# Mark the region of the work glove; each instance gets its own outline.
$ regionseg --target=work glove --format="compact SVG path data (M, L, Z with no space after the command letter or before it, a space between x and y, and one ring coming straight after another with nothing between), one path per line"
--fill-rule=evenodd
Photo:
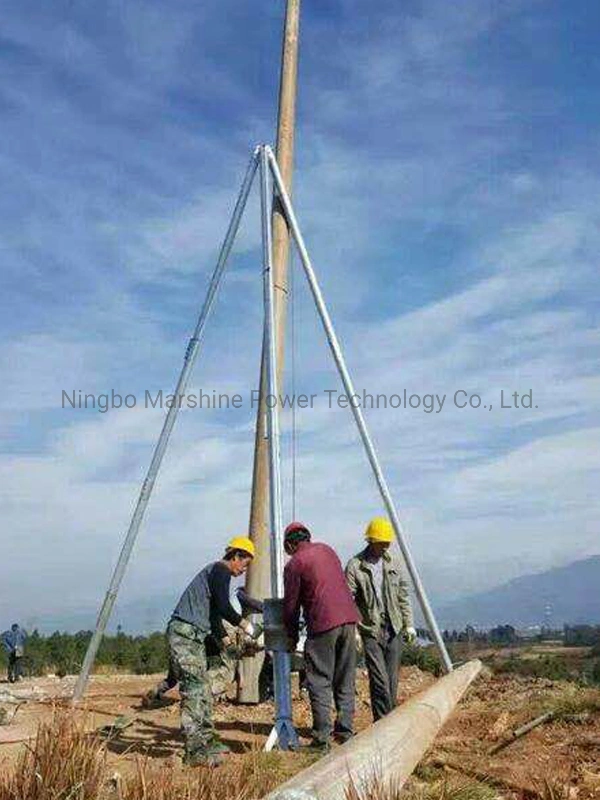
M242 656L253 656L260 652L264 651L265 647L264 636L262 634L256 639L245 636L242 645Z
M254 640L258 640L263 632L264 628L261 624L255 623L243 617L239 625L239 626L245 634Z
M407 642L410 644L414 644L417 638L417 633L414 627L407 627L404 631L405 637Z

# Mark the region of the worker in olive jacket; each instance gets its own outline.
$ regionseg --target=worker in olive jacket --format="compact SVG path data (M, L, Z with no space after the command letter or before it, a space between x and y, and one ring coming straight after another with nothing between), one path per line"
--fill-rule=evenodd
M391 524L386 518L375 518L368 524L365 534L368 546L348 562L346 569L346 579L361 616L358 628L362 643L369 679L372 712L375 721L389 713L396 705L401 652L403 635L409 642L416 639L408 585L403 576L401 557L388 551L394 537L394 532Z

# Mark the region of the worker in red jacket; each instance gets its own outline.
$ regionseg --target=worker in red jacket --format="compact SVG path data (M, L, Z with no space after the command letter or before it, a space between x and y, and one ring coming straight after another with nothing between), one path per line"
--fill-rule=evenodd
M356 658L356 625L359 620L359 615L346 581L341 563L335 551L325 543L312 543L310 531L302 522L292 522L284 532L284 544L286 552L291 557L284 570L284 621L293 651L298 641L300 615L302 611L307 628L307 638L305 646L305 670L313 720L312 747L323 752L329 749L332 732L331 717L332 699L337 713L333 734L338 741L345 742L353 736Z

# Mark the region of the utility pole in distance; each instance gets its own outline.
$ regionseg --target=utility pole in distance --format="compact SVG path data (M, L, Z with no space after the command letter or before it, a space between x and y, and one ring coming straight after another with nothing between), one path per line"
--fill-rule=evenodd
M246 587L251 596L262 599L270 595L270 565L269 498L269 471L266 432L266 404L265 343L263 342L260 373L260 398L257 416L249 531L256 548L256 556L248 572ZM301 0L287 0L283 40L280 81L276 155L287 191L291 194L293 170L297 85L300 8ZM278 392L281 391L283 377L289 248L290 240L288 228L284 215L276 204L273 213L273 253L272 260L275 289L274 307L278 373L277 378ZM264 659L263 654L242 659L240 666L240 684L238 700L243 703L255 703L259 701L258 680Z

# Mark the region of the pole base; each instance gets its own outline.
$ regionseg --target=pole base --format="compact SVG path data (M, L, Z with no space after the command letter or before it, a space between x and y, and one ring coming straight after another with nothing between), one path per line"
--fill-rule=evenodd
M271 752L276 746L282 750L290 750L295 751L299 749L299 743L297 733L291 720L287 719L278 719L275 723L265 744L264 748L265 752Z

